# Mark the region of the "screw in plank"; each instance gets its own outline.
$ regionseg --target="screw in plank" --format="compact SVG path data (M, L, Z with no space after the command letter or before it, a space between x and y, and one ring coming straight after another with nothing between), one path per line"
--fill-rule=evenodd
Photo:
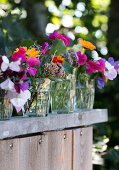
M65 133L64 135L64 139L66 139L67 135Z
M9 145L11 150L13 147L13 143Z
M42 138L40 138L39 143L40 145L42 142Z
M83 134L83 132L81 128L80 135L81 137Z

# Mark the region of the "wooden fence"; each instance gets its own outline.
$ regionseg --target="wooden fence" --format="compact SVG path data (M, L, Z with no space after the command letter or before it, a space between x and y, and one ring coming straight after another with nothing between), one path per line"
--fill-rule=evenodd
M46 118L50 120L49 124L45 124L45 130L40 129L41 125L36 127L34 123L34 118L21 118L11 120L7 121L0 121L0 132L3 132L0 136L0 170L92 170L92 127L84 127L80 126L81 122L80 117L81 114L72 114L75 118L75 122L73 118L71 124L76 124L76 126L70 127L70 123L64 126L66 128L61 130L64 118L62 117L67 115L63 115L60 118L60 122L55 130L50 130L51 125L52 121L51 116ZM107 121L107 110L95 110L94 112L90 112L84 113L86 118L90 117L90 113L96 114L100 113L99 122L103 122ZM40 118L36 118L37 122L44 121L44 119ZM18 130L18 125L22 120L22 126ZM76 117L77 117L80 122L78 127ZM55 120L56 119L60 117L55 116ZM36 130L36 133L31 133ZM39 129L39 133L38 131L37 127ZM81 121L85 122L86 120ZM97 120L94 121L97 123ZM22 132L25 131L25 133Z

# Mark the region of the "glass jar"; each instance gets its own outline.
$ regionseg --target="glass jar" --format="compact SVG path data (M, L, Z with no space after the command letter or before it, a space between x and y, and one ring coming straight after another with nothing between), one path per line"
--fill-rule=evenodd
M11 103L9 98L7 98L6 94L8 93L4 90L0 89L0 120L6 120L11 118L13 110L13 105Z
M78 111L93 109L94 100L95 90L95 81L93 80L89 80L85 82L81 82L80 80L76 80L75 91L74 107L74 112L80 112Z
M45 79L35 79L35 88L31 85L30 89L31 93L31 97L30 100L27 101L27 103L24 108L23 112L23 116L45 116L49 113L50 101L50 80L47 78L43 78Z
M52 114L58 114L69 113L71 112L70 101L70 80L63 80L59 81L51 81L51 89L50 93L51 105L51 110Z

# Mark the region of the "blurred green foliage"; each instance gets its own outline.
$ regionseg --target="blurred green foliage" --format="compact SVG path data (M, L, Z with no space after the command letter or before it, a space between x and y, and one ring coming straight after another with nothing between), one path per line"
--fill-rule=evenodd
M110 4L110 0L46 0L0 0L0 53L4 54L6 48L13 48L25 39L31 39L36 40L43 44L43 42L47 40L47 35L52 32L56 30L60 33L67 35L71 40L69 47L69 49L72 45L74 49L79 50L79 46L73 43L77 44L77 39L82 38L90 41L96 45L99 56L103 56L108 57L108 49L111 50L111 54L117 57L118 55L118 51L114 45L108 43L114 32L109 32L107 36L109 14ZM119 118L118 114L119 110L119 85L119 77L115 81L109 82L103 90L96 89L95 104L94 108L107 108L109 111L109 122L105 124L94 125L94 163L98 165L94 165L94 170L119 170L119 150L118 146L119 142ZM96 51L93 52L88 55L97 55ZM97 157L102 161L100 164L98 159L96 160ZM114 41L118 40L117 36Z

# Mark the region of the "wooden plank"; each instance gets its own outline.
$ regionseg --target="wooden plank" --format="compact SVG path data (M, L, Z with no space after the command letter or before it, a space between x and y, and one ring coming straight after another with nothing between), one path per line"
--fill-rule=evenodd
M19 170L72 170L72 131L54 131L52 132L46 132L45 135L41 136L36 136L24 138L20 138L19 143ZM65 137L66 135L66 139Z
M108 119L107 109L95 109L93 110L87 111L78 113L68 114L48 115L47 117L39 117L25 118L19 117L10 119L12 120L4 121L0 121L0 139L2 139L19 136L19 135L23 135L41 132L55 130L59 130L67 128L77 127L95 124L96 123L106 122Z
M33 137L20 138L19 141L19 170L37 170L38 168L37 160L38 156L38 147L37 138L38 138L37 136L33 136Z
M71 170L92 170L92 127L87 127L89 128L81 128L73 131L73 169Z
M0 141L0 170L18 170L18 163L19 165L18 158L18 139L13 139L11 140L6 140Z
M43 169L46 170L72 170L72 131L57 131L53 132L47 132L48 138L48 152L47 150L48 156L48 161L47 159L48 165L48 169Z

